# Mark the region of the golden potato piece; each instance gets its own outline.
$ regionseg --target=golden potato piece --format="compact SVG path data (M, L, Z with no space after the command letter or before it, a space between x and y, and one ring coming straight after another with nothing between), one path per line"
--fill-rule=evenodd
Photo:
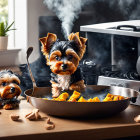
M109 93L108 93L106 97L110 97L112 100L114 97L114 95Z
M86 101L88 102L93 102L93 99L91 98Z
M55 100L57 101L66 101L66 99L62 98L58 99Z
M84 99L82 95L78 101L79 102L86 102L88 101Z
M76 91L74 91L72 95L70 97L68 101L73 101L71 102L76 101L77 97L78 99L80 95L80 93Z
M119 97L118 96L114 96L113 101L118 101L119 99Z
M116 101L126 99L124 97L119 95L115 95L113 101Z
M105 97L103 101L103 102L112 101L111 97Z
M60 95L58 96L60 97L54 98L51 100L60 101L66 101L66 100L69 96L70 95L66 92L65 92Z
M95 97L91 100L93 100L93 102L100 102L99 98L97 97Z
M69 102L76 102L78 101L74 98L70 98L72 99L67 101Z
M58 98L62 98L67 99L69 96L70 95L66 92L62 93L61 96L60 94Z
M121 100L125 99L123 96L119 96L119 100Z

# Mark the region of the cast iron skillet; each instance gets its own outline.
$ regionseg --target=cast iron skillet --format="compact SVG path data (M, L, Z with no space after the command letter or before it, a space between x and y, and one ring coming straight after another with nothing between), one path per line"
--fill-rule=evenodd
M84 99L92 98L97 96L102 101L107 94L108 93L110 93L116 95L121 95L128 98L119 101L99 102L76 102L56 101L49 100L52 99L51 88L52 87L42 87L40 88L38 87L40 91L36 94L32 95L32 89L25 91L25 95L27 96L27 99L31 105L37 108L41 111L49 115L57 116L62 117L84 117L91 116L96 117L100 116L102 117L111 115L116 114L126 109L130 103L130 100L138 96L139 94L140 93L132 89L120 87L110 86L92 85L90 85L86 87L85 91L80 94L86 98ZM46 98L48 98L48 100L41 99L45 97ZM72 92L68 91L69 94L72 94Z

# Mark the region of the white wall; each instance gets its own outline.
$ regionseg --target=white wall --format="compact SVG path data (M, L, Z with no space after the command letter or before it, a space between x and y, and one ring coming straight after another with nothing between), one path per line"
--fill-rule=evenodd
M21 0L23 1L15 0L15 29L16 27L15 34L15 48L20 48L21 50L19 54L19 63L26 63L26 57L25 53L28 45L27 42L28 42L27 33L27 0Z
M33 46L34 48L34 50L30 60L33 61L37 59L39 55L39 46L38 42L39 38L39 16L48 16L53 15L53 13L47 9L47 7L43 4L43 0L27 0L27 14L28 12L27 17L28 15L27 22L27 27L28 33L27 31L28 41L28 46Z
M30 58L30 62L32 62L36 60L39 56L39 16L47 16L54 15L51 11L50 12L44 4L43 5L43 0L15 0L15 28L17 29L15 32L15 47L17 48L21 48L22 50L19 55L19 63L22 64L26 63L26 51L29 46L33 46L34 48L33 54L32 54Z

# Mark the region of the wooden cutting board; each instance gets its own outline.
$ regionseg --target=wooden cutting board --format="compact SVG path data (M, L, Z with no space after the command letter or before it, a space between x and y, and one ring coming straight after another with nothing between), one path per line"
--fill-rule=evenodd
M0 139L5 140L5 139L12 140L12 139L17 140L23 140L21 139L28 140L34 140L45 139L47 140L52 139L50 140L56 139L54 140L65 139L70 140L74 139L79 140L86 139L104 139L115 138L133 136L140 135L140 124L135 123L134 121L134 117L140 114L140 106L138 106L130 105L126 110L119 114L108 118L96 119L70 119L58 118L50 116L51 120L55 123L55 129L51 130L45 130L44 126L46 122L47 115L43 113L40 113L43 118L41 120L37 121L31 121L27 120L24 116L31 111L32 111L33 107L28 103L27 104L26 100L22 100L20 104L20 105L19 109L13 110L5 110L1 109L0 122ZM21 121L17 122L15 122L10 119L10 115L11 113L20 115Z

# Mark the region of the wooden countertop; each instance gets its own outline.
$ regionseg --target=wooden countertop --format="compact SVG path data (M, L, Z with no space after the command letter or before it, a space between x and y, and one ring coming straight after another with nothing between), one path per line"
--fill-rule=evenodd
M14 139L15 140L22 140L22 139L26 140L31 139L35 140L44 139L51 140L55 139L59 140L60 139L65 139L69 140L74 139L79 140L86 139L101 139L116 138L132 136L140 135L140 124L134 122L134 117L140 114L140 106L138 106L130 105L126 110L119 114L109 118L97 119L78 119L80 120L58 118L50 116L51 120L55 123L56 126L54 130L46 130L44 127L45 122L46 124L46 119L47 115L43 113L41 113L42 119L38 121L31 121L27 120L24 116L31 111L32 111L33 107L28 103L27 104L26 100L22 100L20 104L20 105L19 109L13 110L5 110L1 109L0 122L0 139L5 140L9 139L10 140ZM21 119L21 121L17 122L15 122L10 119L10 113L15 114L19 114Z

